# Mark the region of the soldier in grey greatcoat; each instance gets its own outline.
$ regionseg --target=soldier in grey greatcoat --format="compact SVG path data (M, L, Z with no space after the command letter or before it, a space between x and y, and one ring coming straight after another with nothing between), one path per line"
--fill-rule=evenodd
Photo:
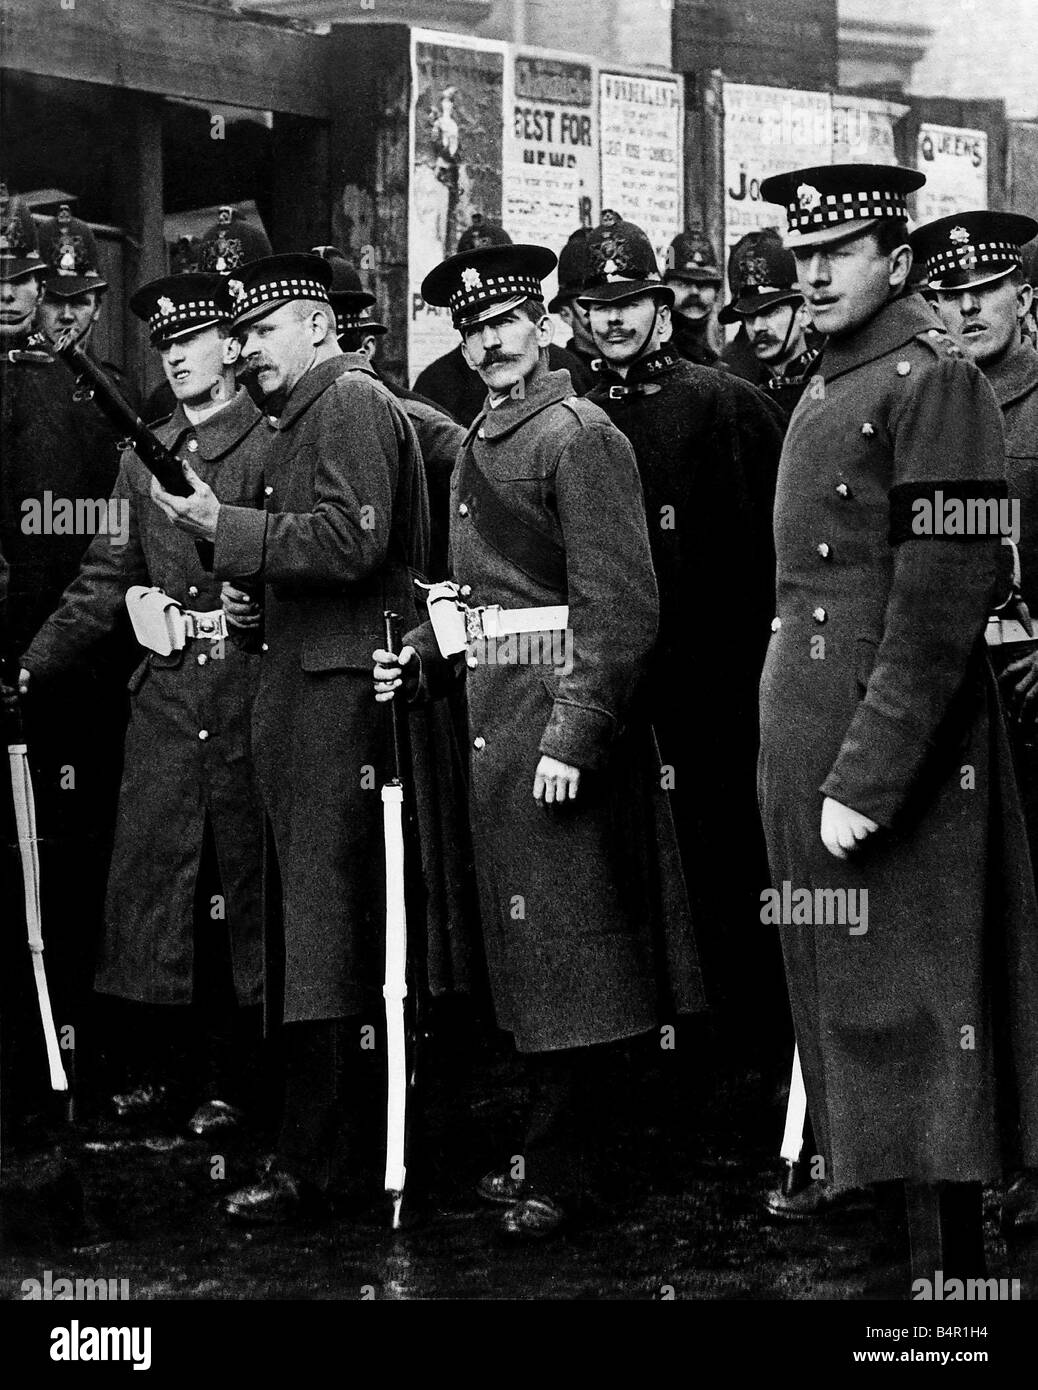
M1019 548L1021 592L1033 620L1038 613L1038 353L1025 329L1035 295L1023 263L1023 248L1038 235L1038 220L1019 214L979 209L949 216L917 228L910 239L914 252L925 264L925 274L938 314L984 373L1002 410L1006 440L1006 467L1009 495L1019 508L1014 537ZM1010 715L1014 749L1027 819L1032 861L1038 863L1038 740L1035 726L1038 710L1038 643L1009 643L992 653L1001 673L1000 682ZM1018 1176L1004 1202L1004 1215L1021 1228L1038 1226L1038 1182L1034 1173ZM1000 625L999 633L1016 631Z
M199 1135L235 1122L248 1052L258 1046L262 989L261 911L262 810L252 768L250 723L261 658L226 640L219 581L203 567L194 543L171 527L150 496L151 475L132 451L126 451L108 507L109 533L95 537L56 610L37 632L23 656L23 686L44 687L123 629L131 586L154 587L183 610L184 636L145 646L149 631L141 628L142 658L130 681L131 705L114 847L107 887L104 940L94 986L99 993L152 1008L127 1011L116 1033L132 1087L115 1097L118 1113L136 1116L188 1098L197 1086L206 1091L189 1125ZM269 433L248 394L234 385L239 346L229 331L231 307L220 275L194 273L155 280L137 290L130 307L148 324L178 407L156 433L167 448L188 458L224 501L259 507ZM186 1048L195 1067L182 1067Z
M1038 1157L1038 932L1027 846L1001 712L982 637L1000 588L1004 447L1000 413L988 383L919 297L904 292L910 267L904 195L925 180L912 169L837 165L778 176L762 185L766 197L785 206L800 283L815 325L827 338L816 376L793 415L780 463L776 502L777 612L761 686L760 798L776 895L762 904L762 923L779 925L811 1119L826 1178L792 1199L810 1212L829 1191L879 1184L907 1190L915 1265L943 1258L943 1269L975 1273L982 1264L980 1184L1000 1181L1004 1168Z
M588 1141L605 1118L609 1047L701 1007L701 986L676 843L640 685L657 630L658 603L638 474L631 447L599 408L574 396L568 373L548 370L550 327L540 283L556 263L544 247L482 248L450 258L429 274L421 289L428 303L450 307L468 361L480 374L490 394L466 437L451 483L451 564L460 597L484 608L482 636L474 637L464 664L447 662L429 624L408 636L399 657L376 651L376 698L390 698L407 673L409 692L434 693L448 682L448 671L466 676L470 743L470 808L484 940L497 1020L521 1053L531 1093L525 1139L508 1165L482 1179L481 1195L507 1205L503 1230L510 1238L543 1238L557 1232L584 1191Z
M247 1223L283 1220L352 1195L367 1170L359 1155L374 1114L380 1053L362 1047L365 1031L383 1015L385 882L379 788L387 767L386 722L370 698L370 653L380 642L385 609L416 619L410 569L422 570L428 543L427 493L417 441L405 415L362 357L340 352L328 292L332 268L320 257L290 253L241 266L228 284L237 297L235 324L261 389L282 407L263 421L271 440L263 509L223 505L202 481L187 500L158 493L164 510L189 534L215 541L215 572L235 585L250 581L264 586L264 655L253 721L254 755L280 873L283 924L286 1103L276 1157L263 1179L228 1198L227 1213Z

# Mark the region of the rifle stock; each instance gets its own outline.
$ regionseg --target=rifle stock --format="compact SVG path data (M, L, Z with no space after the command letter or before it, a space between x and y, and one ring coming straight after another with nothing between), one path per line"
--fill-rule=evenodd
M183 473L181 462L157 437L126 400L106 374L69 335L55 347L55 354L77 379L88 383L100 410L131 445L138 457L167 493L180 497L191 496L192 489ZM197 540L196 546L201 564L208 571L212 571L214 558L212 542Z

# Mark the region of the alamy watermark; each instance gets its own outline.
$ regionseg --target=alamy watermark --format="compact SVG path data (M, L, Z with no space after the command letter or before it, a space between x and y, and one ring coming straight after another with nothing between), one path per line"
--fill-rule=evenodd
M923 1277L915 1279L912 1284L912 1301L1019 1301L1021 1296L1021 1282L1019 1278L989 1278L945 1279L942 1270L936 1270L933 1280Z
M129 537L129 499L116 497L98 499L57 497L49 490L45 490L40 498L25 498L21 504L22 516L20 528L24 535L108 535L113 546L125 546Z
M571 629L513 634L494 637L483 636L470 640L468 646L469 658L475 665L498 666L513 666L544 665L553 667L559 676L569 675L573 668L573 635Z
M21 1286L24 1301L108 1301L129 1300L129 1279L99 1278L95 1279L59 1277L55 1278L50 1269L43 1271L43 1279L31 1278L23 1280Z
M760 920L765 925L832 925L847 926L850 936L866 935L868 928L868 888L794 888L788 879L779 887L762 890Z
M936 489L932 496L918 497L912 503L912 533L917 536L973 536L996 535L1005 537L1018 545L1020 537L1020 499L988 497L946 497L943 491Z

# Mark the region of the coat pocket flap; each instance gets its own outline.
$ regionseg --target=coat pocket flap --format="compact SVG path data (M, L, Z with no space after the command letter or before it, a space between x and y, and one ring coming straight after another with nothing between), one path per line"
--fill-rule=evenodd
M373 669L372 652L383 645L378 637L366 633L337 633L304 641L301 656L301 668L308 671L322 671L340 669L360 670L370 674Z

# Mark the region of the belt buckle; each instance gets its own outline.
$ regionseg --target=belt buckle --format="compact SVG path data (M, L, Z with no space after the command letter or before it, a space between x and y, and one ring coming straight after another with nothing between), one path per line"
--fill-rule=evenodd
M612 400L618 400L623 398L627 392L627 387L620 385L611 385L608 389L608 398Z
M193 614L193 636L197 639L214 642L226 638L226 621L224 613L221 611L217 613Z
M484 618L485 608L481 606L476 608L465 606L464 610L467 642L470 647L475 643L482 641L485 637Z

